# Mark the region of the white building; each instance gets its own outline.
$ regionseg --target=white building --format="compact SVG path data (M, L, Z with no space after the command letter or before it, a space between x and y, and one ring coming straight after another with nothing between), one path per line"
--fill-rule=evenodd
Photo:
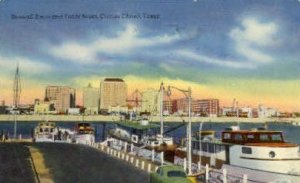
M127 106L127 101L126 103L127 95L127 85L124 81L123 79L117 78L107 78L100 82L100 110L108 111L109 107L123 106Z
M279 114L278 113L277 109L273 108L268 108L262 105L259 105L258 108L258 117L261 118L275 117Z
M84 88L83 91L83 106L85 109L85 114L87 115L98 114L99 108L100 97L99 90L98 88L93 88L90 83L88 86L89 87Z

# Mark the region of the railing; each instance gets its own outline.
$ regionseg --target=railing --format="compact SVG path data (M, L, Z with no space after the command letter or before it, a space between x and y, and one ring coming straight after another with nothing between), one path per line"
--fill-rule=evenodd
M127 152L122 151L111 148L107 146L102 145L99 143L92 143L91 146L113 157L124 161L142 170L149 172L149 173L155 171L159 166L157 163L153 162L150 160L134 155Z

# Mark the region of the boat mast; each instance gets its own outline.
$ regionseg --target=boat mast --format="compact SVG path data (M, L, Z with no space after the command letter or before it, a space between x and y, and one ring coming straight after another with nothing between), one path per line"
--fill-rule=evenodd
M188 149L187 147L188 153L187 159L188 161L188 175L191 175L192 173L192 157L191 140L192 137L191 136L192 131L191 124L191 89L189 86L188 91L188 101L189 109L188 111L189 115L188 113L189 118L188 123L188 141L187 145L188 143Z
M163 102L164 94L164 90L163 81L160 86L160 99L161 97L160 104L160 137L161 135L160 139L161 137L160 142L162 145L163 141L163 130L164 132L163 125Z

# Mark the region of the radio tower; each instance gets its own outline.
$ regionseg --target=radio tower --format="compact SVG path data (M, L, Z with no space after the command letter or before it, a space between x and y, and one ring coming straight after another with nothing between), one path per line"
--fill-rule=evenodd
M16 139L17 135L17 122L16 115L17 111L15 111L14 110L17 110L19 107L20 100L21 86L20 79L19 68L19 64L17 64L17 68L16 69L14 81L13 88L13 103L14 120L15 118L14 125L14 139Z
M20 77L19 68L19 64L17 64L17 68L16 69L14 81L13 88L13 109L17 109L19 107L20 99L21 88Z

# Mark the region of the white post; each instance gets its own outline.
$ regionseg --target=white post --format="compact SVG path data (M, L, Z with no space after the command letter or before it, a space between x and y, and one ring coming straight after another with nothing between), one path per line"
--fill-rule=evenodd
M154 162L155 152L153 148L152 150L152 159L151 157L152 161L153 162Z
M164 152L162 150L161 155L161 165L165 164L164 163Z
M20 133L19 135L19 139L21 142L22 138L22 135Z
M133 164L134 158L132 156L130 159L131 164Z
M247 174L244 174L243 177L243 183L247 183L248 178Z
M124 147L124 151L127 152L127 142L125 142Z
M185 172L187 168L187 162L185 157L183 160L183 165Z
M209 179L209 166L210 165L206 164L205 169L206 169L205 174L205 178L207 182Z
M129 159L129 155L126 155L126 160L128 163Z
M107 154L109 154L110 150L109 152L109 148L108 146L106 150Z
M141 163L141 169L144 170L145 164L145 162L143 160Z
M136 167L139 167L139 160L140 159L136 158Z
M148 171L150 174L151 170L151 163L149 163L148 166Z
M201 164L199 160L198 162L198 167L199 173L201 170Z
M223 183L227 183L227 170L225 169L223 169Z

